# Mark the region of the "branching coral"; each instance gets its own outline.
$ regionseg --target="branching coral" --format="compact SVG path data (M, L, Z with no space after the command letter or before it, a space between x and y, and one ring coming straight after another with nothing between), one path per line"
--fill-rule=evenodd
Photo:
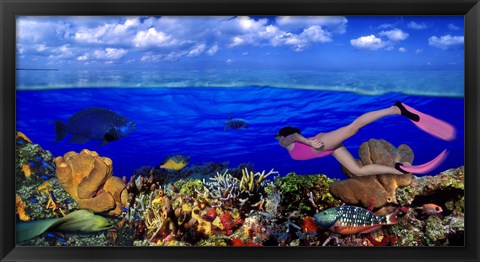
M242 176L239 187L240 187L240 190L249 192L253 192L255 189L259 187L264 180L266 178L271 175L279 173L273 169L269 172L270 173L265 174L265 169L262 173L258 172L254 173L253 171L249 171L245 168L246 169L242 169Z

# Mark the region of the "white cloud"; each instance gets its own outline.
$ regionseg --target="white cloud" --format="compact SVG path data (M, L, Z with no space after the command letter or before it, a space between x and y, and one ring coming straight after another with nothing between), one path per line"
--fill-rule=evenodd
M351 45L355 47L360 49L375 50L385 47L386 43L381 40L383 39L377 38L375 35L371 34L373 35L358 37L360 38L350 40Z
M461 29L460 28L454 24L448 24L448 29L451 30L457 31Z
M35 50L38 52L43 52L47 50L48 49L46 45L43 43L44 44L40 44L35 46Z
M384 23L386 24L382 24L376 28L380 29L383 29L392 28L396 26L392 24Z
M126 55L127 51L128 50L123 49L107 48L103 50L95 50L93 53L94 58L101 60L116 60L121 58Z
M53 60L60 59L69 59L75 57L74 50L67 44L64 45L59 47L54 48L49 56L49 58Z
M416 55L424 54L423 53L424 50L422 49L416 49L415 52Z
M464 41L464 36L457 36L445 35L440 37L434 36L430 37L428 40L429 45L438 48L445 50L453 46L463 45Z
M67 59L72 58L74 62L90 62L94 60L103 60L108 61L123 58L128 50L133 54L140 52L137 56L137 61L148 61L173 60L204 55L214 56L221 50L243 46L271 46L275 47L286 46L297 52L304 50L310 46L333 41L335 35L345 33L348 21L344 16L310 16L278 17L272 19L242 16L238 17L226 17L214 16L210 17L184 16L140 17L100 17L71 16L67 17L19 17L17 25L17 51L20 55L41 54L52 59Z
M426 27L428 26L424 23L420 23L420 24L413 21L411 21L407 26L408 28L420 30L428 28Z
M162 55L156 55L150 54L146 54L141 57L140 61L145 62L160 62L162 59Z
M235 61L231 59L227 59L226 62L227 64L231 64Z
M87 61L89 59L87 55L83 55L76 58L78 59L76 60L81 61Z
M399 29L392 29L394 30L387 31L383 31L378 34L381 36L385 36L391 40L392 41L402 41L408 38L409 34Z
M142 31L137 32L133 40L134 46L137 47L150 47L148 46L164 47L174 45L175 40L174 42L170 41L171 37L164 33L165 32L158 31L154 28L149 28L148 30Z
M207 49L207 54L210 56L212 56L216 54L219 50L219 46L217 45L213 45L208 51Z
M341 16L281 16L276 18L276 23L281 30L294 32L295 31L300 31L312 26L317 26L325 29L332 32L341 34L345 33L348 21L345 17Z
M389 45L385 47L385 50L388 51L393 51L394 50L394 46L390 45Z
M122 58L127 54L127 50L123 49L110 48L106 48L104 49L96 50L85 53L82 55L77 57L78 62L79 61L96 60L117 60Z
M121 19L121 21L113 21L102 24L92 28L90 24L88 24L85 26L80 26L74 34L73 38L80 43L99 44L118 44L123 43L125 44L132 40L131 36L141 25L140 21L138 17L132 17L125 19Z
M403 47L401 47L397 50L400 52L406 52L406 49Z
M201 55L205 50L206 49L206 45L204 44L200 44L195 46L190 50L187 55L190 57L193 57Z
M320 26L316 25L307 28L302 32L300 36L308 41L314 42L318 42L323 43L332 41L332 40L329 33L323 30Z

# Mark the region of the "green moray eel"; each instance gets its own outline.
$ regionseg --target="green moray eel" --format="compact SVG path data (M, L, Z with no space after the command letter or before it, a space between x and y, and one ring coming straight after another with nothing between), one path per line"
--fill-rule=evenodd
M102 216L96 215L91 211L82 209L73 212L61 218L56 218L40 220L37 220L29 222L17 223L16 228L16 240L19 242L27 240L37 236L48 230L49 231L81 232L85 233L105 230L110 228L114 225L109 220Z

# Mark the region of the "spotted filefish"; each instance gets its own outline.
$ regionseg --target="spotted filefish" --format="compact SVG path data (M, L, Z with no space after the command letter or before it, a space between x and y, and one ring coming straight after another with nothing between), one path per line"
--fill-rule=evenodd
M350 235L360 233L368 233L378 229L379 228L384 225L389 225L398 223L399 221L396 216L398 214L399 210L385 216L377 216L368 210L360 207L344 205L327 209L314 215L315 220L322 228L327 229L335 233L343 235Z
M246 120L239 118L229 118L229 120L225 122L225 126L224 131L225 131L229 128L234 129L238 129L243 127L244 128L249 128L249 127Z
M55 129L57 138L56 142L57 142L63 139L65 135L69 134L73 135L69 142L84 143L90 140L102 140L102 145L109 142L117 140L130 134L135 130L135 123L125 117L106 108L94 107L89 107L78 112L71 117L66 123L59 121L55 121Z

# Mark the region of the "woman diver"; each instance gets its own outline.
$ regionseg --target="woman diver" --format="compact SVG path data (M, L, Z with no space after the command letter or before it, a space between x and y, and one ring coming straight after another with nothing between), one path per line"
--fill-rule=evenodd
M375 164L360 166L347 149L343 146L342 142L356 134L361 128L385 116L394 115L400 115L405 116L421 129L430 134L444 140L453 140L455 137L455 131L454 127L443 121L418 111L400 102L396 102L393 106L384 109L368 112L360 116L348 125L327 133L320 133L310 138L306 138L301 135L301 131L297 128L289 126L281 128L275 136L281 146L288 150L291 157L296 160L308 160L325 156L331 155L336 158L338 162L355 175L360 176L364 176L382 174L399 174L412 173L421 174L429 172L438 166L447 157L447 151L445 150L434 159L427 163L417 166L410 166L410 163L396 163L395 168L393 167Z

